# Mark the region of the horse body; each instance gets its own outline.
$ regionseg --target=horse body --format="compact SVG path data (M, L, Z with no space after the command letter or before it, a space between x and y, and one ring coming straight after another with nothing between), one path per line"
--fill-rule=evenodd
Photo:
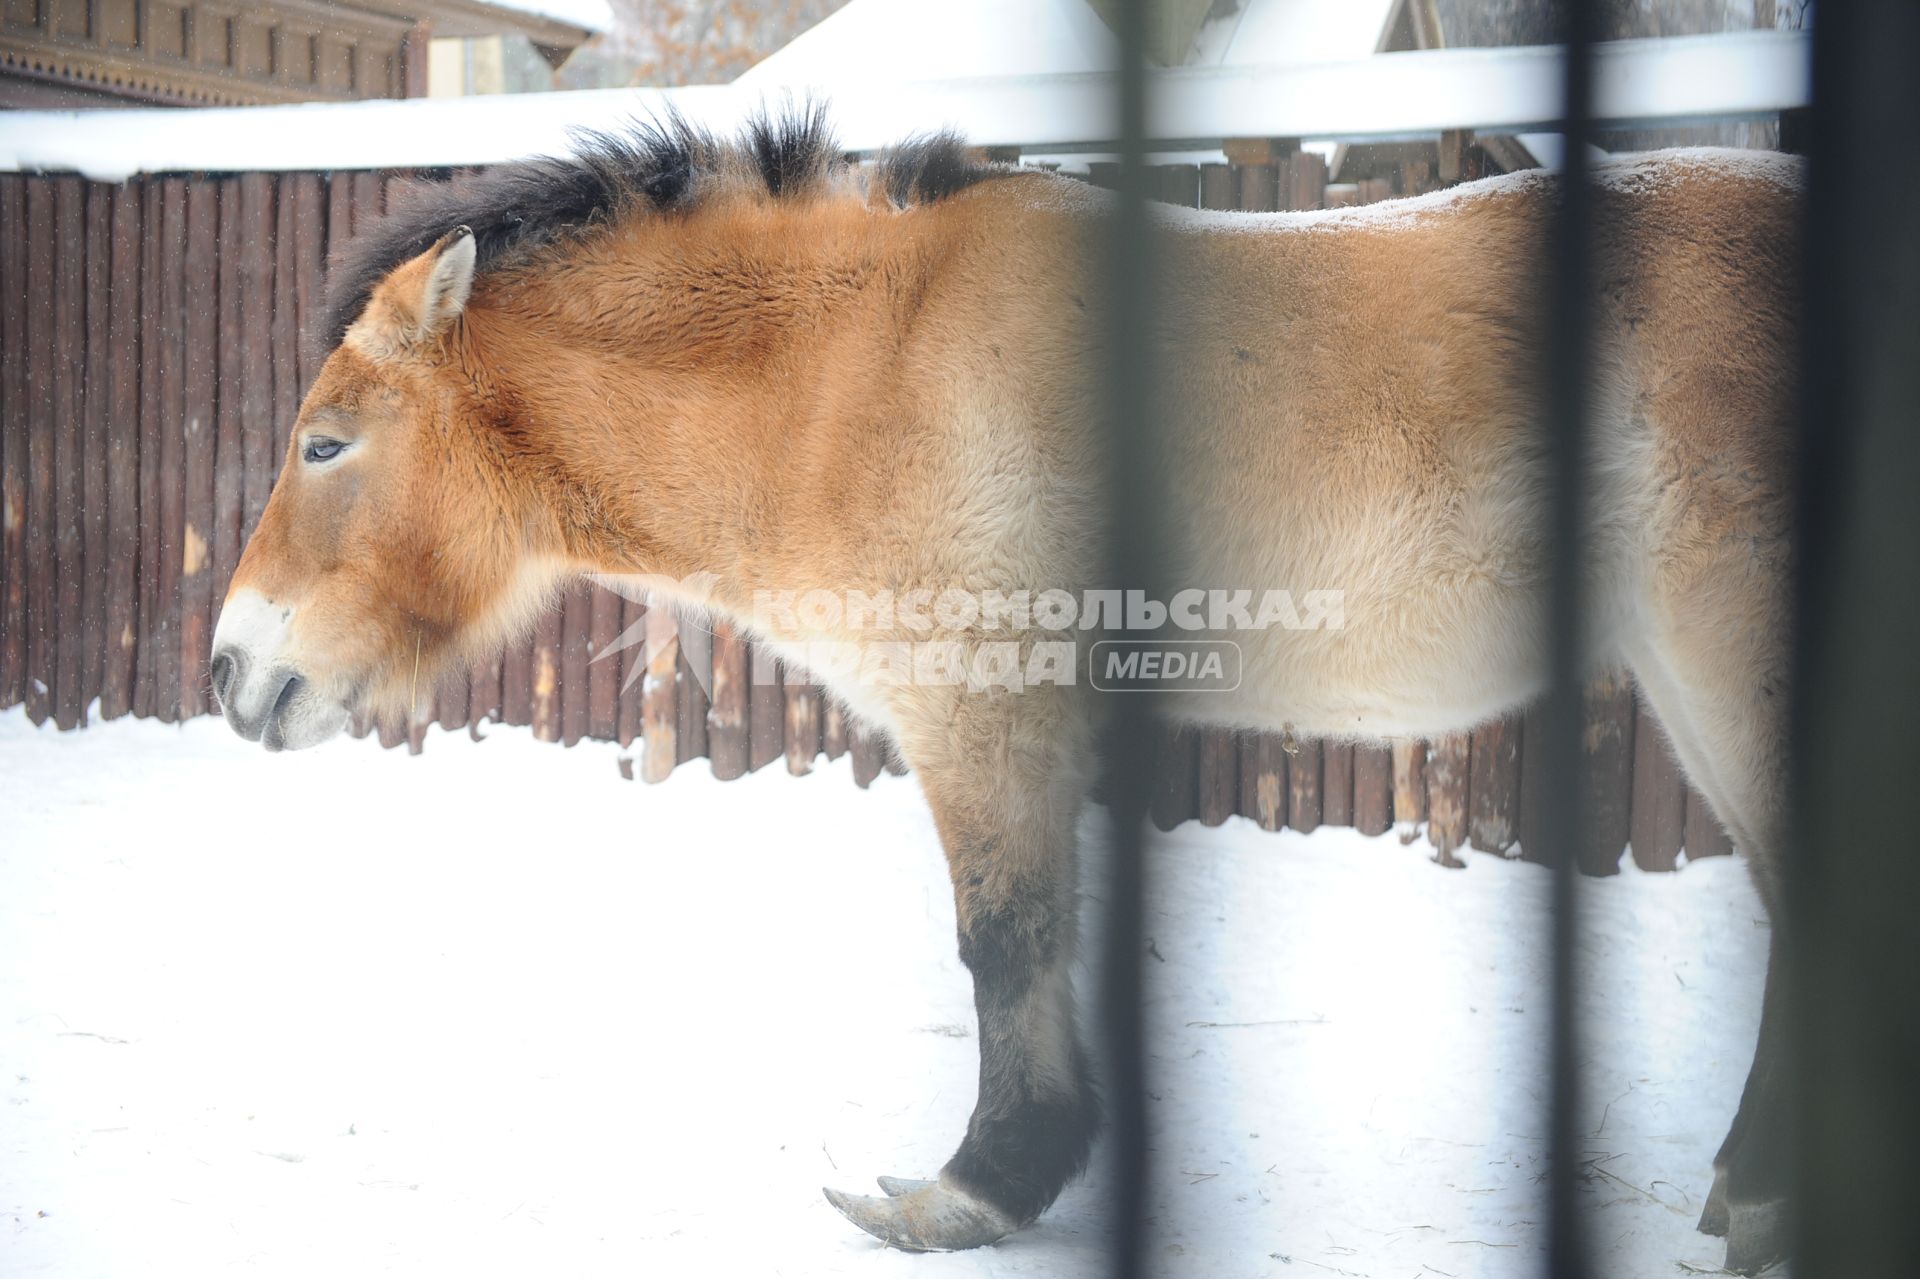
M962 957L974 975L982 1057L980 1099L960 1150L936 1183L887 1182L888 1199L829 1196L864 1228L903 1247L946 1248L990 1242L1042 1212L1086 1158L1095 1112L1072 1012L1074 841L1100 705L1083 681L1003 689L862 679L864 653L875 643L1017 644L1060 638L1035 625L842 613L796 625L794 597L1094 590L1104 531L1102 196L1050 174L969 171L954 150L917 153L863 189L802 128L731 151L687 131L660 133L587 216L523 245L528 189L578 176L554 165L501 185L429 191L345 278L338 346L304 406L283 477L239 568L215 638L215 686L236 729L270 744L300 745L337 729L344 707L395 701L410 670L464 662L526 624L554 587L581 570L654 574L661 593L729 617L891 732L930 801L955 883ZM1238 692L1173 695L1170 710L1196 722L1357 738L1460 730L1525 700L1544 680L1544 446L1537 408L1550 177L1530 173L1369 210L1302 215L1165 214L1160 326L1169 530L1161 580L1200 588L1341 592L1340 625L1240 630L1245 675ZM1782 787L1789 551L1787 444L1797 172L1791 160L1686 152L1602 169L1589 580L1593 659L1631 664L1695 779L1774 893ZM1747 1265L1776 1247L1778 1085L1767 1033L1702 1226L1735 1232L1733 1260Z

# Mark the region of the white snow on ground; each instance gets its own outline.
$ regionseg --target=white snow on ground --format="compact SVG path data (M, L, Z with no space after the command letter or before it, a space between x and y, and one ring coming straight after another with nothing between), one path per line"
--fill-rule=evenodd
M417 760L349 739L301 756L267 756L206 719L179 728L126 720L67 735L32 728L17 709L0 717L0 1273L10 1276L670 1275L1065 1276L1096 1273L1105 1220L1097 1173L1025 1233L979 1253L918 1257L885 1250L844 1223L818 1195L822 1183L862 1191L875 1174L930 1175L952 1150L974 1097L975 1042L968 984L954 953L952 905L932 827L911 777L856 790L841 764L799 781L772 771L722 786L694 764L658 788L621 781L612 747L551 748L515 731L436 736ZM1537 1273L1541 1248L1545 872L1483 855L1450 872L1390 836L1265 834L1238 819L1216 832L1188 826L1158 844L1150 927L1155 1256L1164 1275L1522 1276ZM1718 858L1669 874L1583 882L1590 1031L1586 1198L1602 1276L1669 1276L1717 1267L1720 1246L1691 1229L1750 1055L1766 946L1762 912L1741 865Z

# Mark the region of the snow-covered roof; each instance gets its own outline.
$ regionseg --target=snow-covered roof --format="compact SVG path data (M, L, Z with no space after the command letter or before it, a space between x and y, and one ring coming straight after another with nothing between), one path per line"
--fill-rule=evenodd
M1377 50L1395 0L1247 0L1232 12L1207 19L1196 36L1195 47L1184 66L1266 66L1345 61L1368 56Z
M925 0L853 0L741 75L734 83L758 87L783 86L829 88L849 81L942 79L1113 71L1119 52L1113 33L1085 0L978 0L938 5Z
M480 0L490 7L539 16L598 35L612 29L614 19L608 0Z
M743 74L735 83L762 87L781 86L826 89L849 81L942 79L987 76L1051 75L1111 71L1117 66L1118 48L1113 33L1086 0L984 0L936 5L924 0L855 0ZM1184 67L1270 66L1347 61L1374 53L1394 0L1247 0L1232 12L1205 21Z

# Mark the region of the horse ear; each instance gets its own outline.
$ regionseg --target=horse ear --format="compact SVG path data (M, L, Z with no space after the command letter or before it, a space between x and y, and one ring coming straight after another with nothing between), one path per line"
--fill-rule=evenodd
M472 230L462 225L441 238L430 249L391 272L376 289L365 314L379 345L391 351L414 346L438 336L460 316L469 298L476 266L476 249Z
M476 265L476 247L472 230L462 225L441 239L429 253L431 261L422 293L420 320L423 336L437 334L462 313L470 295Z

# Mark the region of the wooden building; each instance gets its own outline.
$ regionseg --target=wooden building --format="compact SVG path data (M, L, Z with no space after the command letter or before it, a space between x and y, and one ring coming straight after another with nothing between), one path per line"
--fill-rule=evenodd
M590 16L551 17L572 7L458 0L251 0L243 5L230 0L0 0L0 108L74 108L143 105L216 106L425 96L429 37L515 36L527 40L554 66L601 28Z

